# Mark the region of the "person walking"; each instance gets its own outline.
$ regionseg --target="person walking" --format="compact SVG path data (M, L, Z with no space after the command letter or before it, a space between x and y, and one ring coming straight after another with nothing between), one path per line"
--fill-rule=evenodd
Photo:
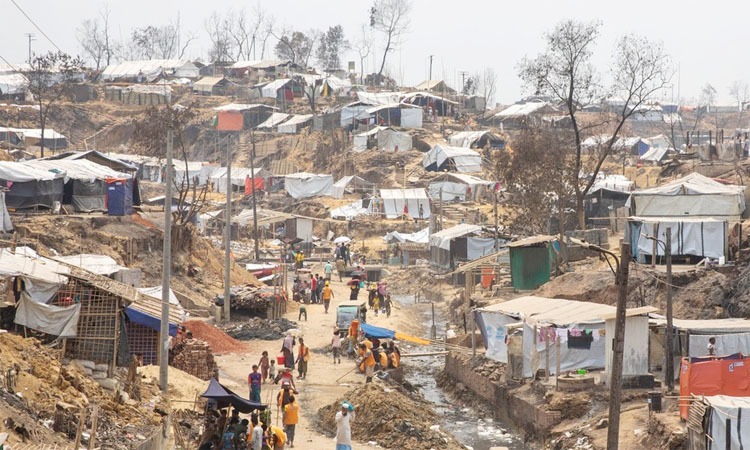
M311 274L310 276L311 302L313 304L317 303L317 284L318 280L316 275Z
M335 297L332 289L330 286L330 282L326 281L321 295L324 307L325 312L327 315L331 300Z
M287 440L291 449L294 447L295 433L299 415L299 407L294 396L290 396L290 402L283 408L283 419L282 421L284 426L283 430L286 434Z
M341 281L342 283L342 278L346 268L346 264L343 258L339 257L336 261L336 269L338 273L340 283Z
M248 382L250 394L249 395L250 402L261 403L261 390L262 376L260 372L258 372L258 365L252 365L252 372L248 376Z
M347 402L343 402L340 411L336 413L335 419L336 425L336 450L352 450L351 433L351 423L355 418L354 406Z
M331 281L332 271L333 271L333 267L330 261L327 261L326 265L324 267L325 280L327 281Z
M298 379L305 379L307 372L307 366L310 356L309 352L309 348L304 344L304 339L300 336L299 343L298 356L297 360L298 370Z
M341 337L338 331L334 329L333 338L332 336L331 345L332 351L334 364L336 364L338 359L339 365L341 362Z
M284 363L285 367L290 368L294 368L294 357L293 353L295 342L295 340L291 333L288 332L284 339L281 351L285 358Z
M258 364L261 372L262 381L264 384L269 377L269 370L270 364L269 359L269 355L267 351L263 351L260 359Z
M262 450L263 442L263 430L261 426L257 415L253 415L251 418L251 422L253 427L252 431L249 436L250 436L250 450Z

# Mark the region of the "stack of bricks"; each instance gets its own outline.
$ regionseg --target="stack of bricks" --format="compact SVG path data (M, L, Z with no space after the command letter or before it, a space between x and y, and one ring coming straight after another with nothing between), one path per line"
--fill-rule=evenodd
M196 377L203 380L208 380L215 376L218 371L218 367L215 361L210 347L207 342L196 339L187 339L174 346L172 353L172 359L170 365Z

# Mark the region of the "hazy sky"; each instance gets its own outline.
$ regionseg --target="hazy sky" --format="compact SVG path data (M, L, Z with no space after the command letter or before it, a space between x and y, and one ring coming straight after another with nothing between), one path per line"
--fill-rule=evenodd
M663 43L680 74L674 77L674 90L666 94L666 100L679 91L682 98L697 98L706 82L716 87L722 102L731 103L728 88L734 80L750 80L750 60L745 53L750 34L746 13L750 10L746 0L705 2L697 3L669 0L631 0L627 2L560 0L505 1L497 0L413 0L411 30L398 50L391 56L388 72L404 85L414 85L427 78L429 54L434 55L433 79L443 78L452 86L461 88L459 71L477 72L484 67L492 67L498 75L497 101L510 104L524 94L516 67L522 57L536 55L543 47L542 34L562 19L601 20L604 26L597 47L596 62L601 70L607 70L615 40L623 34L635 33ZM74 31L83 19L95 16L103 4L109 3L114 37L127 37L132 27L167 24L175 21L179 9L183 32L196 32L200 36L188 52L190 57L206 59L208 43L204 26L205 18L215 10L222 12L243 7L250 11L254 3L225 0L200 1L188 0L111 0L15 0L63 51L75 54L81 53ZM347 36L353 36L368 19L369 0L259 0L262 7L275 18L276 27L305 30L341 24ZM26 33L35 33L34 52L42 52L54 48L16 8L10 0L0 0L0 55L12 63L26 61L28 51ZM376 70L376 60L370 58L368 71ZM344 57L343 61L359 60L352 54ZM381 56L382 44L378 38L377 56ZM276 39L271 38L269 48L271 53Z

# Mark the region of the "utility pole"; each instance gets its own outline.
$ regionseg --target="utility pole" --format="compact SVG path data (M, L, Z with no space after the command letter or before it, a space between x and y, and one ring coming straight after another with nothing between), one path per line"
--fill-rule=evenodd
M666 227L665 248L666 270L666 299L667 303L666 308L666 313L667 321L665 342L666 348L666 361L665 374L668 390L671 393L674 389L674 359L673 336L673 312L672 289L672 269L671 246L671 227Z
M616 311L615 334L613 341L613 355L609 405L607 443L607 450L618 450L619 431L622 385L622 380L624 345L627 293L629 270L629 263L631 255L631 248L629 243L623 242L621 248L620 261L617 272L617 287L618 285Z
M469 72L465 71L459 71L460 76L461 74L462 80L462 87L461 92L464 93L465 87L465 79Z
M493 204L494 226L494 231L495 251L499 251L499 245L498 240L499 242L498 229L498 213L497 196L497 192L493 185Z
M429 73L428 80L432 80L432 71L433 59L435 55L429 55Z
M230 246L231 240L231 210L232 194L231 171L231 134L227 139L227 146L226 153L227 163L226 174L227 180L226 191L225 224L224 236L225 254L224 303L223 308L224 309L223 320L230 321L230 296L231 252Z
M253 215L254 246L255 260L260 262L259 251L259 238L257 222L257 218L256 195L254 178L255 176L254 164L255 152L254 128L251 131L251 143L252 145L250 157L251 172L252 176L251 185Z
M173 130L170 124L167 131L165 181L164 226L163 255L162 280L162 294L161 299L162 303L160 329L160 343L159 360L160 388L162 392L167 392L168 388L168 353L170 296L171 256L171 218L173 170L172 162Z
M34 39L34 34L32 33L26 33L25 35L28 39L28 64L31 65L32 63L32 41L36 39Z

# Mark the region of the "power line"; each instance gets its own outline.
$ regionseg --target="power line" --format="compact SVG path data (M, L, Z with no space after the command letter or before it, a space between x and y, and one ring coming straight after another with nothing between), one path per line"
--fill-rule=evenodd
M1 60L11 68L14 72L19 73L21 72L17 69L17 68L1 55L0 56L0 60Z
M41 27L37 25L34 21L18 4L15 0L10 0L13 4L31 23L58 51L63 52L48 35L44 31Z

